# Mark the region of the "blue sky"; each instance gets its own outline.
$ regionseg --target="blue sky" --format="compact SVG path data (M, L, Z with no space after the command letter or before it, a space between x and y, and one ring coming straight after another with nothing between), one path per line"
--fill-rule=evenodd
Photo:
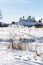
M18 21L21 16L22 18L23 14L25 17L29 17L27 16L30 15L36 18L41 18L42 17L43 19L43 0L0 0L0 9L2 13L4 23L5 22L7 22Z

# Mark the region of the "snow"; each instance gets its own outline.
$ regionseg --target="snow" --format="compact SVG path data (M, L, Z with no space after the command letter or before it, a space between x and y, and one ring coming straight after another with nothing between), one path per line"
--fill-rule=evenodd
M35 55L36 54L31 51L24 51L20 50L22 51L18 50L19 51L9 49L5 49L1 48L0 51L1 51L0 54L0 65L43 65L43 60L39 57Z
M6 28L0 28L0 38L2 38L2 39L7 39L8 40L8 39L14 39L14 42L16 40L16 42L19 41L20 38L22 38L22 40L25 38L25 39L34 39L35 41L34 42L29 42L29 45L32 46L32 49L35 50L36 49L36 45L39 45L37 46L37 51L40 54L40 52L43 53L43 41L42 40L43 40L43 28L35 28L35 27L30 27L30 28L22 26L19 25L17 26L17 25L12 25ZM30 50L26 50L24 51L24 50L13 50L13 49L8 49L7 46L2 46L0 45L0 65L43 65L43 58L36 55L36 52L30 51ZM0 41L0 44L2 44L3 43L3 45L6 43L8 43L9 44L10 42ZM26 43L28 43L26 42ZM41 41L42 41L42 42ZM25 44L25 43L24 43Z

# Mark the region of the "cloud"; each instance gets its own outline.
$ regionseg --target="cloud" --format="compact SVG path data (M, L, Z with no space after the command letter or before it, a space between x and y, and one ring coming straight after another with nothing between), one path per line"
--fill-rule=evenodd
M0 3L31 3L33 1L31 0L0 0Z
M0 3L3 3L9 1L7 0L0 0Z
M33 1L29 0L15 0L14 3L31 3Z
M10 2L7 0L0 0L0 4L6 3Z

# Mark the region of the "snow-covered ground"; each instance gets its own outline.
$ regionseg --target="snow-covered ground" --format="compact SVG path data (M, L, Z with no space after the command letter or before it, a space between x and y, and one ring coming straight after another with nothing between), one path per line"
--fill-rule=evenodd
M16 40L16 43L21 37L22 39L21 42L23 42L25 44L25 42L28 43L30 46L34 46L32 48L34 50L36 46L35 45L37 45L38 47L37 47L37 50L39 54L40 52L43 53L43 28L35 28L35 27L30 27L29 29L28 27L20 26L19 25L17 26L16 25L12 25L6 28L0 28L0 44L8 43L8 44L12 42L6 42L6 40L9 41L9 39L14 39L14 42ZM12 50L12 49L7 49L6 46L4 47L4 45L3 46L2 45L0 45L0 65L43 65L43 58L36 55L36 53L32 51L26 50L25 52L24 50ZM33 42L33 41L30 41L31 39L36 40ZM27 39L25 40L25 39ZM23 40L24 39L24 40ZM30 40L29 39L30 39ZM27 40L27 41L26 40ZM29 40L29 41L28 40ZM28 42L27 41L28 41Z
M43 61L40 57L36 56L36 54L31 51L21 51L23 50L19 51L21 50L16 51L16 50L7 49L3 48L5 49L0 49L0 65L43 65Z

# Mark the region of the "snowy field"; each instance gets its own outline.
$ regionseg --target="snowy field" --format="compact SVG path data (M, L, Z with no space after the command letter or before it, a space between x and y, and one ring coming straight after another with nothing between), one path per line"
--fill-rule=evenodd
M36 44L37 46L37 52L40 53L40 51L43 55L43 28L37 28L33 27L27 28L29 27L19 26L14 25L10 26L6 28L0 28L0 65L43 65L43 58L38 56L37 56L35 52L28 50L17 50L9 49L7 48L7 43L9 45L11 42L10 38L11 40L12 38L14 43L14 41L19 43L19 39L21 38L23 40L20 40L21 42L25 44L27 43L31 46L30 47L32 46L32 50L35 50L36 48ZM5 43L6 45L4 45ZM2 44L3 44L3 45L2 46Z
M40 57L36 56L36 54L31 51L21 51L23 50L19 51L21 50L16 51L16 50L7 49L3 48L5 49L0 49L0 65L43 65L43 61Z

